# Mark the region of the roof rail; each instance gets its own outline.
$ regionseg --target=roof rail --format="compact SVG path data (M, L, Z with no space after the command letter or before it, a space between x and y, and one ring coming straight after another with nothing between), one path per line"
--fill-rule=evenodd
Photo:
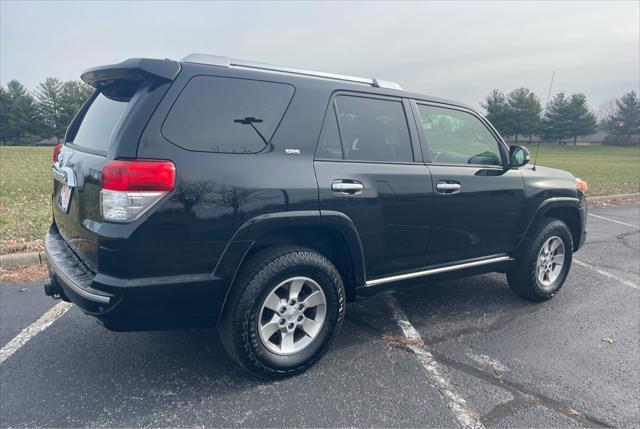
M224 56L194 53L186 56L182 61L192 63L211 65L225 67L234 67L272 71L307 76L317 77L359 83L381 88L401 90L402 88L395 82L372 78L364 78L324 72L301 69L292 67L275 65L256 62L229 58Z

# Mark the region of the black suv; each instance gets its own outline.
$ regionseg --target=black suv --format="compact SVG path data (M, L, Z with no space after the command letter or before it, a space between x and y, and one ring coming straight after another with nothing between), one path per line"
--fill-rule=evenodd
M563 171L528 165L529 153L525 147L507 147L492 125L472 108L447 100L406 92L392 82L296 69L193 53L183 60L132 59L87 70L81 77L96 90L70 124L63 144L54 151L53 223L45 241L50 280L44 287L47 295L71 301L112 330L162 329L216 325L226 350L239 364L255 374L278 377L298 373L313 365L327 349L344 319L345 303L362 293L448 275L460 276L494 271L504 272L513 291L531 301L547 300L559 291L568 273L573 253L585 242L586 183Z

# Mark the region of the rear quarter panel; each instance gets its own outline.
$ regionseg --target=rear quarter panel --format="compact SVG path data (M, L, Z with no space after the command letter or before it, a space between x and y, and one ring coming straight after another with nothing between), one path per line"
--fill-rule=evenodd
M186 65L174 83L149 123L139 143L137 157L142 158L170 159L175 163L177 175L176 188L150 215L133 230L126 243L132 277L206 273L213 272L227 244L237 230L248 220L270 213L313 210L319 212L317 183L313 168L312 160L330 90L325 86L306 81L303 85L296 85L296 79L284 78L280 81L293 85L296 92L268 147L258 154L234 154L190 151L180 148L164 138L161 132L162 123L179 93L191 77L201 75L241 77L279 82L272 74L193 65ZM298 149L300 154L287 154L284 149Z

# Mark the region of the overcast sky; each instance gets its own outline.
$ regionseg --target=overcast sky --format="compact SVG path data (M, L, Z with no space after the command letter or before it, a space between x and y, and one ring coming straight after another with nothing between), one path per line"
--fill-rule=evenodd
M192 52L214 53L233 57L339 73L392 80L412 91L454 99L476 106L493 87L508 91L523 85L536 92L544 104L552 71L557 70L554 92L584 92L595 109L604 101L640 87L640 2L424 2L385 2L321 3L287 2L270 3L234 2L56 2L1 1L0 80L3 86L11 79L18 79L31 89L49 75L64 79L77 79L83 70L94 65L118 62L129 57L150 57L179 59Z

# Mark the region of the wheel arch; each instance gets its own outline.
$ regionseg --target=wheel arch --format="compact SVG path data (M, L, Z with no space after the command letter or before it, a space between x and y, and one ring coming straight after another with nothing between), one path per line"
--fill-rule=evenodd
M561 220L567 224L571 232L574 250L576 250L581 238L582 222L582 218L579 199L571 197L555 197L544 200L538 207L534 215L528 225L523 236L520 241L518 248L519 248L531 239L530 235L535 226L545 218L552 218Z
M239 228L227 245L214 271L214 277L221 281L226 289L224 304L242 265L255 253L270 246L292 244L308 247L319 252L334 264L342 276L348 301L354 300L355 289L365 283L366 279L363 251L357 231L351 219L343 213L330 211L296 211L262 215L248 221Z

